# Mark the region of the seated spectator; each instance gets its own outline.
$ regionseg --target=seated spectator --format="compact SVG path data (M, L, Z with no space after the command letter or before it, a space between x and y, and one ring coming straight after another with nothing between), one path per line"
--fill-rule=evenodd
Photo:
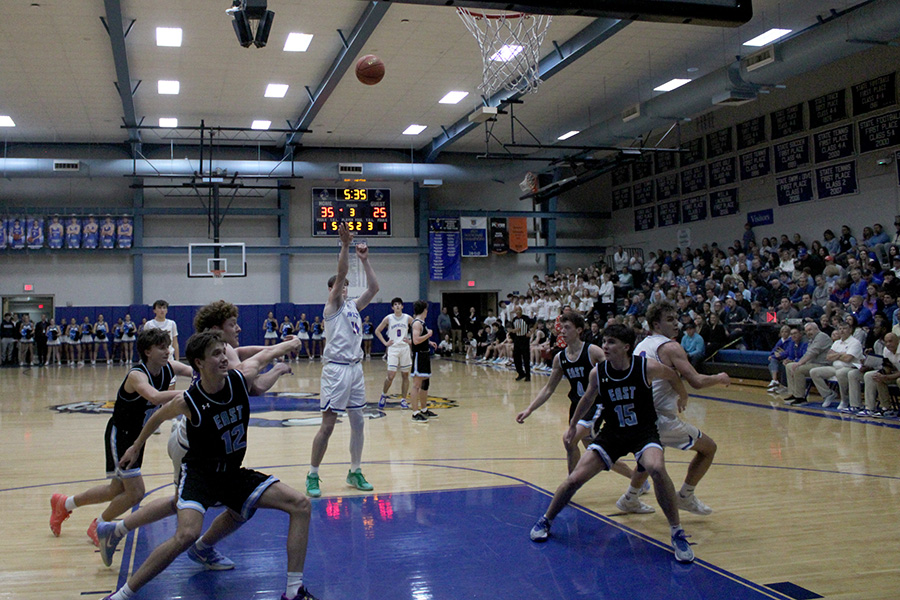
M847 309L848 312L855 317L860 327L871 327L874 323L872 312L863 306L863 297L860 295L854 295L850 297Z
M466 352L465 356L466 360L477 360L477 346L478 342L474 336L471 332L467 332L466 348Z
M835 400L837 395L828 387L826 380L833 377L837 379L840 393L840 409L849 407L849 373L853 370L860 368L863 357L863 348L859 341L851 336L850 324L845 322L841 324L838 330L838 339L833 342L826 356L826 360L830 365L816 367L810 370L809 374L813 382L823 399L822 406L827 409Z
M720 321L717 314L713 312L709 314L708 325L708 333L703 337L706 347L706 354L711 357L720 349L728 343L728 335L724 326Z
M824 309L828 303L831 293L830 289L824 276L820 274L815 276L815 287L812 293L812 298L813 302Z
M792 306L788 298L784 297L780 299L780 300L776 314L776 319L778 323L784 323L789 319L795 319L799 318L799 311Z
M832 340L830 336L820 331L816 324L808 323L803 327L807 338L807 350L799 360L785 362L785 370L786 386L790 395L784 399L785 403L793 405L801 405L806 403L806 378L812 369L827 364L826 356L832 346Z
M849 378L850 405L846 411L865 417L896 416L896 412L890 408L890 398L887 385L896 384L900 378L900 354L898 354L898 343L900 339L894 332L884 335L883 363L881 368L868 371L858 370L850 373ZM865 401L865 408L860 410L860 380L864 389Z
M806 345L803 341L802 331L797 327L792 328L784 324L780 330L780 336L772 350L768 358L771 379L767 389L769 392L778 390L781 386L781 375L784 370L784 364L789 360L794 361L798 360L806 350ZM789 345L791 345L796 349L793 356L789 355ZM796 332L798 344L791 344L794 332Z
M450 335L448 334L444 336L444 340L438 345L438 354L443 357L450 357L452 353L452 343L450 340Z
M695 369L699 369L705 357L705 353L706 349L704 340L697 331L696 325L692 322L687 322L685 329L685 333L681 340L681 344L686 353L691 364Z
M813 302L812 297L809 293L804 293L800 300L798 314L798 318L802 319L806 322L818 322L821 317L824 313L824 309Z

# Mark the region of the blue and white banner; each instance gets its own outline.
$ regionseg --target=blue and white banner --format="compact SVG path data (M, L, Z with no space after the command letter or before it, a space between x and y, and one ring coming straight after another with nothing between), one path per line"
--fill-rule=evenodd
M431 218L429 222L429 267L430 279L434 281L447 280L457 281L461 279L461 263L460 224L458 218Z
M486 257L488 254L488 244L487 221L487 217L461 217L461 233L462 257Z

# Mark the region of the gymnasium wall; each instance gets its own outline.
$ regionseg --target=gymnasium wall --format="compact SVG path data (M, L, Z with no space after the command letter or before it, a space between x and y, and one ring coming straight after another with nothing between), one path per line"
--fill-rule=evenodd
M757 238L800 233L804 240L822 239L823 229L830 228L838 235L841 224L848 224L857 238L861 239L862 228L880 221L889 235L894 234L893 216L900 213L900 191L897 161L887 165L876 165L877 160L896 152L896 147L860 154L857 138L856 157L859 193L831 199L814 200L786 206L777 206L775 179L784 174L772 174L739 183L739 212L735 215L638 232L634 230L634 208L615 211L612 220L602 225L602 240L607 244L643 248L646 252L677 247L678 229L690 229L691 246L715 242L728 245L742 236L748 212L770 209L774 212L774 224L754 227ZM807 101L842 88L847 88L848 111L852 111L850 87L858 83L899 70L896 49L877 47L823 67L815 72L785 82L786 89L773 89L771 93L760 95L758 100L739 107L721 108L681 125L681 136L684 141L802 102L808 119ZM607 211L611 209L611 184L609 175L598 179L593 189ZM848 123L856 130L856 116L813 131L817 132ZM865 115L863 119L899 109L896 105L891 108ZM789 140L799 136L791 136L777 142ZM809 167L814 171L818 164Z

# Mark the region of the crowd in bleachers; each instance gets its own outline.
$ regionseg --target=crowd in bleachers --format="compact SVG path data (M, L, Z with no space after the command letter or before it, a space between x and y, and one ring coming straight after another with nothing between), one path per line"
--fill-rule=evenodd
M806 240L799 234L757 239L752 227L747 223L742 236L723 248L714 242L697 247L649 252L645 258L641 252L620 247L611 250L604 259L587 267L557 271L542 278L535 274L524 293L508 295L497 317L489 323L473 318L467 332L473 358L484 357L495 362L507 362L509 343L504 325L511 322L517 308L533 321L532 357L539 370L557 347L554 324L566 305L582 313L590 327L583 335L594 338L611 319L634 327L640 339L649 329L643 316L650 304L666 300L676 306L682 326L682 344L697 367L725 347L768 352L795 336L805 337L804 324L814 323L817 331L838 340L845 323L850 329L848 336L858 340L864 354L885 355L885 335L899 335L897 300L900 289L900 217L894 220L895 233L890 236L880 223L864 228L858 240L846 224L837 235L830 229L823 232L822 239ZM777 359L782 369L786 359Z

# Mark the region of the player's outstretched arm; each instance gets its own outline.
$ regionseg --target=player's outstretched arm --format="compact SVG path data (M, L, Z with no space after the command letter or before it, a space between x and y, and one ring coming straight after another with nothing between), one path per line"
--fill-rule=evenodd
M722 372L715 375L703 375L698 373L690 362L685 351L681 345L676 343L667 343L660 347L660 357L665 362L672 365L677 372L681 374L688 383L695 389L701 389L720 384L726 386L730 385L730 379L727 373Z
M356 255L362 263L366 275L367 283L367 289L357 299L356 304L359 311L367 306L379 291L379 285L375 274L368 257L368 246L364 243L356 245Z
M266 347L261 351L240 363L237 367L248 381L248 385L253 383L259 374L260 370L273 360L300 348L300 341L298 337L275 345Z
M133 445L126 450L119 462L120 467L127 468L137 457L142 447L153 433L166 421L175 418L180 415L190 416L190 411L184 399L183 392L178 392L178 397L162 406L159 410L155 411L147 421Z
M551 374L548 381L542 388L527 408L516 416L517 423L523 423L529 416L549 399L564 376L559 361L559 355L554 356Z
M128 392L137 393L142 397L152 404L157 405L165 404L181 394L181 391L159 391L150 384L146 374L140 371L132 370L126 379L124 389Z
M338 227L339 234L341 242L341 249L339 254L336 278L327 299L324 311L324 316L329 316L337 312L343 304L343 290L349 268L349 248L354 236L348 229L345 223L341 223Z
M169 360L168 362L176 376L193 377L193 369L189 366L177 360Z

